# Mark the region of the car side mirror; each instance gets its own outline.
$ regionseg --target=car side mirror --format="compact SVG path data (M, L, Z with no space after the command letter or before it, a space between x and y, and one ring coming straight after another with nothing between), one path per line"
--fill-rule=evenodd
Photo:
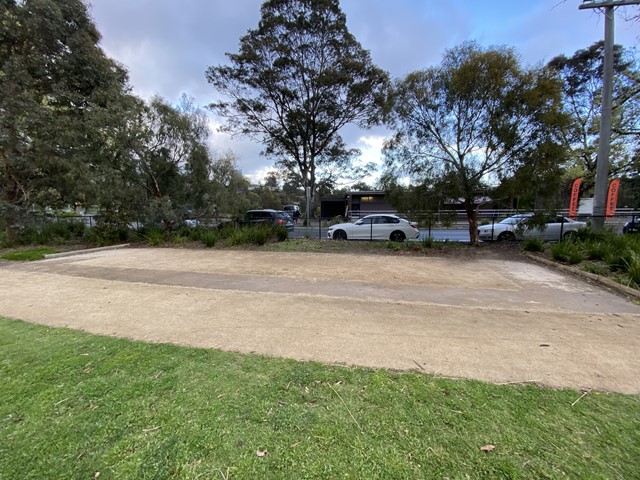
M359 225L363 224L363 220L357 220L359 221L355 222L355 225Z

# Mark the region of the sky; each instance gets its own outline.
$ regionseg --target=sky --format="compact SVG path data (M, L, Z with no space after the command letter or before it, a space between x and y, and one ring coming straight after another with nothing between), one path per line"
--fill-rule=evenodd
M410 72L438 65L445 50L471 39L484 46L503 45L515 48L525 66L545 63L559 54L569 55L604 38L604 16L595 10L579 10L580 0L345 0L341 0L341 7L347 17L347 27L365 49L369 50L374 63L395 78L401 78ZM238 52L239 38L258 25L262 0L91 0L90 12L102 36L101 45L106 54L127 68L134 94L146 99L158 94L172 104L184 93L193 98L196 104L203 107L220 98L204 76L207 66L228 64L225 54ZM262 145L245 139L234 138L216 129L224 121L210 114L212 132L209 142L211 149L220 155L231 150L236 156L238 168L255 183L260 183L273 167L270 160L260 155ZM390 132L381 126L366 131L347 126L341 133L349 148L360 148L363 161L382 164L381 145ZM640 47L640 22L625 21L623 17L639 7L620 7L616 12L615 42L627 47ZM373 184L376 177L363 179Z

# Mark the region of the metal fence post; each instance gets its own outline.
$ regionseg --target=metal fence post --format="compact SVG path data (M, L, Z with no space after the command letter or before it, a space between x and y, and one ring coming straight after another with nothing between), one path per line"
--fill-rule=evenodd
M491 237L491 241L495 240L494 239L494 233L495 217L496 219L495 213L492 217L492 224Z
M322 222L322 218L320 215L319 220L319 237L317 238L322 239L322 231L321 226Z
M428 237L431 238L432 232L432 220L433 219L429 218L428 223Z
M561 218L561 225L560 236L559 241L562 241L563 235L563 234L565 219L563 215Z

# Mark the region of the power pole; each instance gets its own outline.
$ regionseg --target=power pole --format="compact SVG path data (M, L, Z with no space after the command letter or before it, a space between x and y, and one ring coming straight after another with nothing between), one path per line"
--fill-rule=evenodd
M598 8L604 10L605 20L604 60L603 83L599 143L596 170L593 216L592 226L596 230L601 230L604 226L608 188L609 161L612 115L614 43L614 11L615 7L627 5L640 5L640 0L612 0L606 1L584 0L578 9L593 9Z

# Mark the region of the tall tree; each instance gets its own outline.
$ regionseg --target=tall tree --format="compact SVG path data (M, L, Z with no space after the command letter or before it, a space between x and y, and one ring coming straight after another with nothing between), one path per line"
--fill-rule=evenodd
M583 189L588 190L593 188L596 169L599 137L603 72L604 42L600 41L585 49L579 50L569 57L563 55L556 57L549 62L549 66L563 80L563 98L564 110L571 120L564 132L565 143L569 146L573 164L578 167L583 177ZM636 170L633 154L637 155L640 144L640 73L637 60L630 51L617 44L614 48L614 78L610 166L609 172L612 177L632 173Z
M16 225L24 221L24 213L33 206L56 206L82 199L92 189L91 172L95 163L86 155L94 146L94 134L109 123L107 115L110 103L126 90L126 72L107 57L98 46L100 35L88 15L86 5L80 0L3 0L0 7L0 207L8 239L13 241Z
M141 106L136 124L131 125L131 161L135 171L138 185L146 194L147 201L144 207L146 221L151 222L161 221L168 231L187 213L187 208L206 208L209 200L208 184L210 177L210 157L204 142L208 133L205 115L184 98L178 107L173 107L157 96L146 105Z
M527 160L541 144L557 142L560 102L561 98L559 82L544 69L524 69L513 50L506 48L482 48L474 43L468 42L445 52L442 62L439 66L412 73L396 84L390 120L397 133L386 147L387 165L413 177L419 183L438 183L446 178L451 198L461 198L468 218L471 243L477 243L477 197L485 192L487 182L495 183L511 175Z
M377 122L388 79L386 73L374 66L369 55L347 29L345 16L336 0L268 0L263 4L258 28L241 37L239 53L228 55L231 66L209 67L206 73L209 82L228 99L211 105L212 109L227 120L227 129L265 144L265 154L275 159L282 168L297 173L313 198L318 180L319 167L335 174L331 167L338 164L342 173L347 173L353 164L353 152L347 149L338 132L346 125L352 123L365 128Z

